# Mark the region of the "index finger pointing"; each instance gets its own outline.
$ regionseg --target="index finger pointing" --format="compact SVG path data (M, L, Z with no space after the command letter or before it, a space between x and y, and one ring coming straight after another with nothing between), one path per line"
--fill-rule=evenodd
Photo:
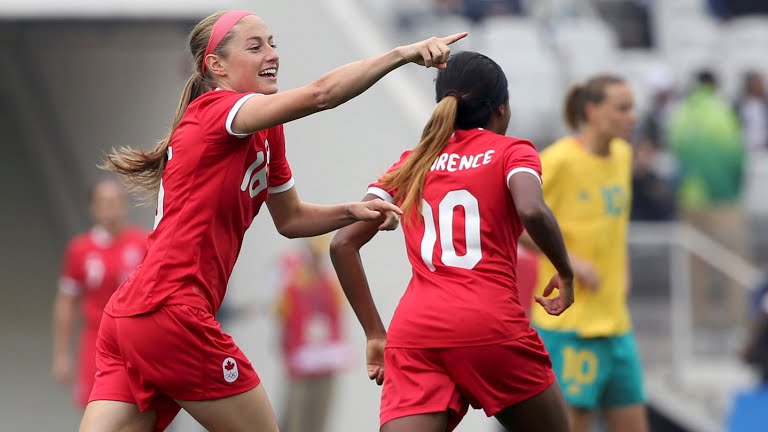
M451 35L439 38L441 42L445 43L445 44L449 45L457 41L462 39L468 35L468 32L462 32Z

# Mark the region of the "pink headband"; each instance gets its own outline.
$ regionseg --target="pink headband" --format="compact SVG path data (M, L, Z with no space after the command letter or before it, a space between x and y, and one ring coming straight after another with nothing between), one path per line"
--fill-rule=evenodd
M231 11L226 13L217 20L212 29L211 33L202 62L201 69L203 75L205 75L206 65L205 59L209 54L213 53L227 34L237 23L241 19L246 16L252 15L252 13L245 11Z

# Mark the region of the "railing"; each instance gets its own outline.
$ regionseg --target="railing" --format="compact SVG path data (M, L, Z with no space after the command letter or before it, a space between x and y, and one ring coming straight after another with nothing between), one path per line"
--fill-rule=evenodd
M633 223L630 228L629 239L630 245L658 246L668 246L671 250L670 275L671 299L671 331L673 351L673 366L675 372L682 371L682 366L688 362L693 352L693 335L690 256L696 256L715 269L734 280L747 291L751 291L762 277L761 271L749 262L692 226L682 223Z
M749 262L697 229L686 223L632 223L629 234L629 246L637 246L669 248L670 317L671 359L670 377L681 377L694 362L694 344L695 338L692 303L691 256L697 257L716 270L730 278L747 291L751 291L763 276L761 271ZM651 401L662 407L673 418L693 430L705 432L721 430L721 420L705 407L692 407L688 400L678 403L681 397L686 398L683 394L673 394L669 391L656 394L649 394Z

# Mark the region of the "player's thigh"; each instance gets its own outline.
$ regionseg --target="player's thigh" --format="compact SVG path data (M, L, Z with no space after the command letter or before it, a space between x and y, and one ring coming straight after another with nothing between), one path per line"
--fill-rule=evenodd
M643 405L646 399L642 375L642 368L639 353L632 332L624 335L611 338L610 345L611 368L606 380L600 403L601 408L606 409L617 408L635 405Z
M646 409L645 405L639 404L609 408L604 410L604 416L609 432L648 432L649 428Z
M509 431L543 432L569 432L569 424L565 401L558 383L554 383L541 393L531 398L504 409L496 415L497 420Z
M124 402L105 400L97 400L89 403L86 408L79 429L80 432L152 432L155 426L156 414L154 410L150 410L143 412L139 411L138 406L130 403Z
M244 432L277 432L278 428L271 404L261 384L252 389L237 395L214 400L196 401L185 401L177 400L176 402L204 427L211 431Z
M447 428L448 416L446 411L441 413L435 413L421 414L402 417L391 420L381 426L380 432L445 432Z

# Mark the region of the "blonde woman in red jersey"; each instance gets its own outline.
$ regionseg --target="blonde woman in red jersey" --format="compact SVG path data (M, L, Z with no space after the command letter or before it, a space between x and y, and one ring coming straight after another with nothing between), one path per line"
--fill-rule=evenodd
M525 227L558 270L549 285L547 295L557 288L561 295L552 299L536 298L550 314L561 314L573 301L572 272L559 228L542 197L540 160L531 142L505 136L510 117L506 76L496 63L480 54L465 51L451 57L446 68L437 74L436 93L438 103L416 149L406 151L382 178L370 186L365 200L383 199L401 206L404 212L403 228L408 256L412 266L412 278L386 332L371 296L358 251L378 232L375 224L356 223L339 231L332 242L331 256L343 288L367 336L368 377L383 385L380 416L381 432L441 432L453 430L471 405L495 417L509 430L560 432L568 430L566 407L551 367L549 356L535 330L531 328L518 296L515 271L518 238Z
M105 309L98 336L96 381L79 430L84 431L163 431L182 407L209 431L277 431L274 414L260 380L247 358L214 319L242 244L244 233L265 201L278 231L286 237L307 237L329 232L359 220L377 220L386 228L385 212L401 212L396 206L382 201L324 206L300 202L286 157L282 124L339 105L362 93L387 73L411 61L429 67L443 67L450 53L448 45L466 36L466 32L393 49L382 55L349 64L326 74L308 86L277 93L279 61L270 31L262 20L247 12L216 13L202 20L191 32L189 43L195 67L182 96L169 136L149 153L124 148L109 157L108 166L138 187L157 196L155 227L149 237L147 254L141 265L114 294Z

